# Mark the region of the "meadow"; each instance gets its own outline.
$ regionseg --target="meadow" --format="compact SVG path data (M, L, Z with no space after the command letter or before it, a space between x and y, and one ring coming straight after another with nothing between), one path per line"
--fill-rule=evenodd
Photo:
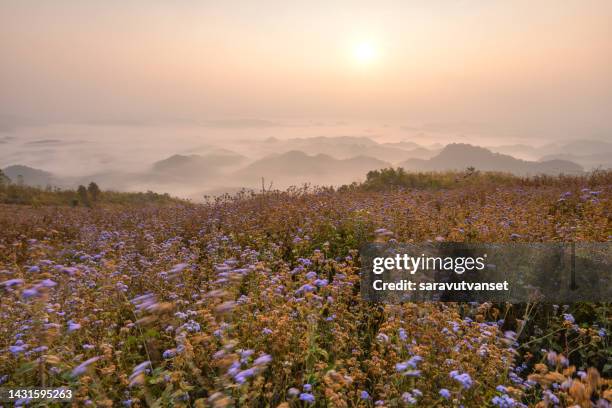
M0 387L35 386L70 387L76 392L72 407L406 407L552 407L556 406L607 407L612 403L612 357L610 304L588 303L565 305L540 304L408 303L393 305L366 302L360 298L359 249L365 242L394 239L403 242L551 242L568 241L607 242L611 240L610 207L612 172L597 172L584 176L521 179L509 176L480 174L472 169L462 173L412 175L392 170L370 173L366 182L336 189L306 187L220 197L201 204L172 200L144 202L117 199L92 205L61 205L71 201L73 193L58 201L0 205Z

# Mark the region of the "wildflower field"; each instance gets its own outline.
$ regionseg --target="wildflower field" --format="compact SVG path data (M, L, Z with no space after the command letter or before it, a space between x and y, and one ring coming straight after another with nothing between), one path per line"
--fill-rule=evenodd
M360 298L359 246L375 240L473 242L544 242L575 241L606 242L612 239L611 216L612 173L601 173L583 177L530 180L486 180L441 188L380 187L310 188L223 197L203 204L172 202L161 204L112 204L87 207L0 205L0 387L46 386L71 388L75 391L72 407L406 407L488 407L553 406L608 407L612 402L612 357L609 304L589 303L567 305L515 304L408 303L392 305L365 302Z

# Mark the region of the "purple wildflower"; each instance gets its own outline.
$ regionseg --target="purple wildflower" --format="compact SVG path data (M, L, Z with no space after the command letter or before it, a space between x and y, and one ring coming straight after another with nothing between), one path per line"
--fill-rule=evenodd
M24 299L28 299L30 298L39 296L40 294L37 289L38 288L28 288L30 289L26 289L22 292L22 296Z
M72 370L71 374L73 377L77 377L82 375L83 374L87 371L88 366L99 360L102 356L97 356L89 359L80 364Z
M450 399L451 395L450 391L448 389L444 388L443 388L439 390L439 395L444 398L446 399Z
M260 366L269 364L272 360L272 358L271 356L267 354L264 354L254 360L253 364L256 366Z
M78 323L72 322L74 321L69 321L68 324L68 332L72 332L80 329L81 327L82 326Z
M464 373L460 374L455 370L450 373L450 377L459 382L464 389L468 389L473 385L473 381L468 373Z
M307 403L311 404L315 402L315 396L309 393L302 393L299 395L299 399Z

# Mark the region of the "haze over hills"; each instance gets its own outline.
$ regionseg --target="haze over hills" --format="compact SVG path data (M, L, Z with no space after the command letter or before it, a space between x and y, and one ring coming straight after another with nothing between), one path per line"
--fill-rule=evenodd
M605 169L612 168L612 152L606 152L608 153L591 154L587 155L567 154L553 154L544 156L540 159L541 161L554 160L561 160L573 162L578 164L589 170L600 168Z
M286 153L270 156L256 161L233 175L235 179L245 181L250 184L262 179L274 181L276 187L294 184L310 183L327 185L339 183L347 183L361 179L368 171L388 167L390 163L367 156L358 156L348 159L338 159L326 154L309 155L300 151L291 151Z
M246 157L230 151L216 153L211 153L203 155L182 155L176 154L162 160L153 163L150 176L152 180L181 181L191 181L203 177L218 177L222 171L230 168L234 168L248 161Z
M612 167L612 143L596 140L577 140L563 143L550 143L537 147L524 144L507 145L488 147L492 151L509 155L527 160L540 161L556 159L569 160L581 165L587 170L591 170L598 167L607 168Z
M601 153L606 152L612 153L612 143L607 142L603 141L593 140L577 140L561 145L559 151L565 153L573 153L579 155L588 155Z
M260 189L262 177L276 188L305 183L328 185L338 185L362 180L369 170L399 165L410 171L461 170L471 166L484 171L500 171L523 175L567 173L575 174L598 167L612 168L607 150L612 148L610 143L594 141L548 145L536 148L526 145L500 146L496 150L507 150L537 155L535 160L524 160L512 155L496 153L490 149L468 144L450 144L442 148L435 146L422 146L413 142L380 143L369 137L353 136L335 137L296 138L283 140L272 138L265 140L246 140L232 146L232 150L218 148L213 145L176 146L178 152L143 164L138 168L128 169L116 168L110 163L103 171L65 174L61 175L50 172L42 166L10 166L3 171L15 183L22 176L24 183L29 185L70 187L95 181L106 188L128 191L150 190L198 199L205 193L219 193L247 188ZM52 158L70 156L58 156L66 145L51 146ZM552 152L548 155L537 156L543 152ZM40 146L40 142L34 145L28 142L27 146Z
M368 137L352 136L340 136L338 137L328 137L294 138L283 140L272 138L267 139L261 146L261 151L268 155L274 153L280 153L292 151L301 151L309 155L326 154L339 159L346 159L358 156L367 156L395 164L410 158L421 157L429 157L434 155L436 151L431 151L415 143L403 142L392 144L382 144L375 141Z
M21 182L26 185L45 187L46 186L56 184L60 181L49 172L22 165L12 165L2 169L5 176L7 176L12 182L17 183Z
M418 144L413 142L407 141L403 141L399 142L391 142L383 143L384 146L392 147L407 150L412 150L421 148L423 147Z
M554 153L543 155L540 160L544 160L559 159L572 161L581 165L587 169L602 168L608 168L612 167L612 143L590 140L583 141L574 141L563 145Z
M555 160L536 162L517 159L511 156L498 153L494 153L487 149L467 144L448 144L439 154L428 160L418 159L411 159L400 164L404 169L412 171L430 171L461 170L471 166L484 171L496 171L507 172L519 175L556 174L562 173L567 174L579 174L583 172L583 168L579 164L564 160Z

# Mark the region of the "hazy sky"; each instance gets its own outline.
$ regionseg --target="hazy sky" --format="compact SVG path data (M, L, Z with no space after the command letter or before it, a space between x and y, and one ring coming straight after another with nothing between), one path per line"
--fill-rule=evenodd
M71 0L0 0L0 118L6 126L23 121L86 123L154 123L249 118L272 120L332 120L393 122L409 127L456 132L479 132L497 138L501 136L540 138L612 138L612 0L495 0L321 1Z

